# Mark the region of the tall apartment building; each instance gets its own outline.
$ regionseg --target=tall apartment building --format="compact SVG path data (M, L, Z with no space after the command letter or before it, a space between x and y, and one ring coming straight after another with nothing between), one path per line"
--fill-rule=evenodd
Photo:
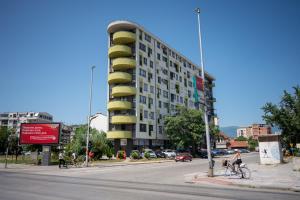
M19 134L20 128L20 124L23 123L48 123L53 121L53 116L46 112L3 112L5 113L0 113L0 126L5 126L9 128L15 128L17 133L18 134Z
M267 135L272 134L272 131L270 126L265 124L253 124L250 126L246 127L242 127L238 129L237 130L237 137L242 136L246 137L247 138L252 137L252 138L257 140L259 135Z
M203 88L201 76L201 69L184 56L139 25L128 21L114 21L108 25L108 43L109 47L108 54L108 128L107 137L114 140L115 150L124 149L128 152L133 149L150 148L158 148L167 144L168 138L164 132L163 121L164 116L174 114L176 105L180 105L185 106L191 109L203 109L203 99L198 97L203 96ZM205 72L205 92L207 100L209 122L213 124L214 118L214 101L212 89L214 86L214 78Z

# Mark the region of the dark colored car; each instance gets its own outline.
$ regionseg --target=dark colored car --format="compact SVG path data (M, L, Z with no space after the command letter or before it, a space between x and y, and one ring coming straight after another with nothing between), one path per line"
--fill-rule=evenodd
M184 162L185 161L190 161L191 163L192 159L192 155L188 153L180 153L176 155L175 160L176 162L180 161Z
M201 150L196 153L198 157L199 156L201 158L208 158L207 151L206 149L202 150ZM212 159L215 155L212 153L211 152L212 157Z
M227 153L225 150L221 149L214 149L210 151L212 152L212 154L216 156L220 156L228 154Z
M164 158L167 156L161 151L155 151L155 153L158 159L159 158Z
M239 151L242 153L249 153L250 151L246 149L240 149Z

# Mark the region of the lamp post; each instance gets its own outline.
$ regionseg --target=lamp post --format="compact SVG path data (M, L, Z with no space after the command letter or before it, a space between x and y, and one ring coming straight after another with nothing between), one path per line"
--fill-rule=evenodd
M92 94L93 78L93 71L95 67L96 66L92 66L91 69L91 76L90 91L89 107L88 125L87 129L86 142L86 158L85 163L86 161L86 167L88 167L88 160L89 146L89 142L90 126L91 111L92 105Z
M208 120L207 113L207 109L205 91L205 83L204 68L203 59L202 46L202 42L200 24L200 8L196 8L195 11L197 13L198 21L198 27L199 45L200 54L201 64L201 73L203 84L203 92L204 108L204 112L205 128L206 134L207 152L209 164L208 175L210 177L214 176L213 175L213 163L211 153L210 137L209 130Z

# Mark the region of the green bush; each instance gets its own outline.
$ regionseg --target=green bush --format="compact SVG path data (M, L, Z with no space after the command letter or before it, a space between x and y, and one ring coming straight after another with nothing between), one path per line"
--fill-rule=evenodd
M117 157L120 159L124 159L125 155L124 156L124 151L119 151Z
M146 159L150 159L150 153L149 152L145 152L144 156Z
M139 157L138 152L134 151L135 152L132 152L130 156L131 156L132 159L139 159Z

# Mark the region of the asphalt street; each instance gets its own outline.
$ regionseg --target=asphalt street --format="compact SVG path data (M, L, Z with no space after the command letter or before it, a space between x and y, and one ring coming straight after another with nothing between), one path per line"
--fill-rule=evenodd
M22 171L16 172L0 171L0 199L3 200L45 200L87 199L120 199L124 200L129 199L167 199L175 200L180 199L271 199L299 199L299 193L267 190L262 190L247 188L219 187L215 187L186 183L186 177L194 173L207 170L207 161L204 159L196 159L191 162L177 163L173 162L109 167L80 168L46 171ZM258 158L257 154L250 154L243 157L244 162L257 162ZM216 167L220 167L220 157L216 163Z

